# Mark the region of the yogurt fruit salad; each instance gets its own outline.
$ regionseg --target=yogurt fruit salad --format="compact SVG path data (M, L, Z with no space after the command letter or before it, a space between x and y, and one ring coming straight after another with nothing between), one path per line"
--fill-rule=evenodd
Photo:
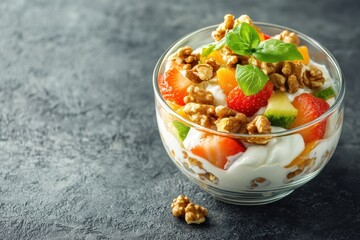
M340 136L343 116L342 100L344 93L344 85L338 65L331 55L320 44L303 34L275 25L255 23L245 14L236 19L228 13L220 25L206 28L184 37L169 50L160 60L154 72L154 86L156 98L156 112L159 131L166 150L174 162L187 176L217 198L228 202L240 204L262 204L280 199L311 179L322 169L334 152Z

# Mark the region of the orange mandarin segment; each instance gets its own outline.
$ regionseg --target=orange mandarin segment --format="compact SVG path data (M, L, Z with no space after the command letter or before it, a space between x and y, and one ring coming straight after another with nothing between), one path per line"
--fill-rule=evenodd
M182 106L174 102L170 101L166 101L166 102L170 108L174 110L175 111L176 111L180 108L182 107Z
M309 51L308 53L308 48L305 46L302 46L298 47L298 50L301 54L303 58L303 60L298 60L298 61L303 63L305 64L309 64L310 60Z
M319 141L311 141L313 142L306 143L305 148L301 154L297 157L289 164L284 168L291 168L295 166L300 167L301 167L305 166L308 161L309 157L309 153L315 148Z
M264 35L261 31L259 34L260 41L264 41L265 39Z
M217 64L221 66L226 64L226 62L223 58L220 52L216 50L212 52L207 56L207 59L214 58Z
M226 94L227 94L233 90L234 88L238 86L235 75L235 69L231 68L221 68L215 73L217 74L218 82L219 85L224 92Z
M188 114L187 115L184 111L184 107L182 106L176 110L176 114L177 113L181 116L187 119L189 119Z

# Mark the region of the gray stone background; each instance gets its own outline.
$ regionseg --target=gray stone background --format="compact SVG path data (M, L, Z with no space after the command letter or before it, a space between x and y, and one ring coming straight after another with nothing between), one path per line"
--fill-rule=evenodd
M189 0L61 0L57 1L35 0L1 0L0 6L0 239L360 239L360 161L360 120L359 103L360 83L359 69L360 55L360 9L358 1L329 1ZM250 207L233 206L217 201L183 177L166 155L159 137L154 115L153 96L151 81L153 68L157 60L170 44L183 35L200 28L220 22L226 13L237 15L248 14L255 20L289 26L313 37L325 45L339 61L347 81L346 110L342 137L333 158L319 176L281 201L266 206ZM190 196L195 202L205 205L210 211L208 221L200 226L190 226L170 214L170 201L180 193Z

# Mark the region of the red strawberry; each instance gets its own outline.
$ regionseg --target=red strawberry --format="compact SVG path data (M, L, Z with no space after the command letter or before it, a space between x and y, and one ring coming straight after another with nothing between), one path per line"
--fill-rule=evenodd
M249 117L253 115L262 107L267 105L267 102L273 92L273 84L269 81L268 81L262 90L256 94L248 96L246 96L240 88L241 87L237 87L230 92L227 97L227 103L230 108L242 113Z
M294 122L292 123L291 128L297 127L306 124L319 117L327 111L330 107L328 103L324 100L307 93L303 93L295 98L292 103L294 107L298 110L297 116ZM326 128L326 119L312 127L310 127L300 132L303 137L305 142L309 142L321 139L324 135Z
M166 71L164 75L159 77L158 81L159 89L164 99L172 101L180 105L185 105L183 98L187 95L186 91L189 86L195 84L180 73L180 71L176 68L173 67Z
M238 153L246 151L246 149L240 142L234 139L230 138L213 135L209 135L200 140L199 144L191 150L192 153L205 159L212 163L214 165L224 170L225 165L228 161L227 157L232 156Z
M267 40L271 38L271 36L264 33L263 32L264 38L264 40Z

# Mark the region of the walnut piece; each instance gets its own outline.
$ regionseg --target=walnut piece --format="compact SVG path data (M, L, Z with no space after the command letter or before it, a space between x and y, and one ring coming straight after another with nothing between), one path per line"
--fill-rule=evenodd
M291 43L297 46L299 45L300 41L300 40L296 33L294 32L289 32L288 30L284 30L279 34L274 36L273 39L277 39L282 41L286 43Z
M199 62L200 56L199 54L194 54L193 51L192 47L188 46L186 46L181 48L173 55L172 60L172 61L176 62L179 65L184 64L184 69L190 69L194 66Z
M217 106L215 109L216 114L218 118L223 118L236 116L237 112L238 113L237 111L225 106Z
M260 65L261 70L267 75L269 75L273 73L275 73L276 69L276 68L275 64L271 63L262 62Z
M224 16L224 22L219 25L216 30L212 32L212 36L215 41L219 41L225 36L226 32L234 27L234 16L230 14L228 14Z
M175 217L185 217L185 221L189 224L199 224L204 222L205 221L208 214L208 210L205 208L199 205L192 203L189 198L182 195L181 195L174 199L171 205L172 213Z
M286 78L282 75L277 73L273 73L269 75L269 79L274 85L275 89L277 89L283 92L285 92L287 91L286 84Z
M299 88L303 88L304 84L303 83L302 71L304 66L302 63L287 62L283 62L278 65L281 69L281 71L282 75L286 78L285 82L279 89L284 92L287 90L291 93L293 93L297 92ZM279 83L275 83L273 82L275 86L276 87L277 87Z
M237 63L238 64L245 65L249 64L249 59L251 59L247 56L238 55L232 51L229 47L225 45L222 49L221 51L222 51L223 58L226 63L226 66L232 68L236 68Z
M194 103L199 103L204 104L213 105L214 101L214 98L211 92L205 90L196 85L191 85L191 86L187 88L187 91L188 95L184 97L184 102L187 103L193 102Z
M264 134L271 133L271 124L267 117L264 115L261 115L257 116L248 124L247 125L248 134ZM266 144L270 139L270 137L251 137L245 140L250 143L262 144Z
M187 103L184 107L184 112L189 115L190 120L194 122L195 123L208 128L212 128L216 119L215 108L213 105L211 105L195 103L189 102L191 103Z
M200 83L203 81L207 81L211 79L214 75L214 71L212 66L208 64L204 63L205 64L198 64L194 66L191 70L186 70L185 76L190 80L196 83Z
M221 66L216 63L216 59L214 58L207 58L205 61L205 63L211 66L212 66L214 75L215 75L216 71L220 68L220 67Z
M198 224L202 223L207 219L205 218L208 214L208 210L205 208L199 205L191 203L189 203L185 209L185 221L189 224Z
M229 47L225 45L222 50L223 52L223 58L226 63L227 66L230 67L235 67L238 62L240 61L241 57L233 52Z
M174 199L171 205L172 213L175 217L185 216L185 210L189 203L190 203L190 199L189 198L182 195L181 195Z
M247 116L243 114L224 106L219 106L215 108L216 115L220 118L215 122L218 131L228 132L235 133L247 133L247 127L248 121Z
M289 62L282 62L275 64L268 64L261 63L262 69L265 73L270 72L269 77L270 81L274 84L275 89L285 92L293 93L297 92L299 88L306 86L312 89L320 87L324 84L325 80L321 71L314 66L310 66L310 68L305 70L306 66L301 63L292 62L288 61Z
M262 177L258 177L250 181L250 186L251 188L255 188L259 186L263 186L267 184L265 183L271 183L268 180Z
M293 93L297 92L299 88L304 88L302 72L304 66L302 63L286 62L280 62L282 63L272 64L267 64L268 68L270 72L269 77L270 81L274 84L275 89L285 92L287 91L291 93ZM265 72L263 68L262 70Z
M207 180L213 183L214 184L218 184L219 180L218 177L217 177L213 174L209 172L206 171L205 173L198 173L198 177L199 175L200 179L205 180Z
M252 26L254 26L252 19L247 15L241 15L240 17L235 20L234 26L235 26L243 22L247 23Z
M310 66L310 69L305 71L304 75L303 76L303 80L304 84L310 88L316 88L320 87L324 84L325 80L321 71L317 68L313 66Z
M271 132L271 124L267 117L264 115L258 115L260 116L256 116L247 126L247 129L249 134L266 134Z

